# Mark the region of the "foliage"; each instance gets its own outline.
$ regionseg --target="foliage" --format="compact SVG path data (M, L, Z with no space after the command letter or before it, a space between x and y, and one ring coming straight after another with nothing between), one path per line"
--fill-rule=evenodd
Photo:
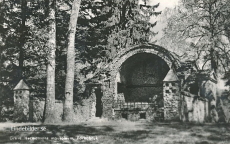
M114 0L109 1L105 0L82 0L82 4L80 10L77 27L77 31L75 39L76 57L76 62L74 88L74 100L82 99L78 96L83 96L85 87L84 83L92 81L92 79L100 79L103 73L107 72L106 66L122 48L126 48L132 45L140 44L148 42L155 33L151 30L156 23L150 23L150 18L160 14L160 12L155 12L155 8L157 8L159 4L152 6L148 5L148 1L145 1L140 5L137 0L114 1ZM23 59L23 66L22 71L23 77L32 88L32 96L45 97L46 90L46 71L47 59L49 52L47 47L48 33L49 30L46 12L47 3L45 0L35 1L26 1L27 3L23 10L26 12L25 19L25 26L22 31L21 25L22 21L22 1L17 1L4 1L0 3L1 10L0 13L0 71L0 86L5 88L2 93L0 99L4 101L4 97L10 97L13 105L13 94L4 91L11 91L20 79L19 65L20 57ZM70 16L70 11L72 7L72 0L58 0L56 7L56 39L57 43L56 52L56 69L55 76L56 86L55 90L56 95L56 99L63 99L64 93L64 87L66 68L66 53L68 28ZM24 42L20 42L22 35L24 36ZM24 55L20 54L21 49Z
M5 121L12 120L13 108L13 92L9 87L8 85L1 83L0 86L1 99L0 104L0 121Z
M156 24L156 22L151 24L150 19L151 17L156 16L160 14L160 12L155 12L155 8L159 7L159 4L152 6L148 5L148 1L144 1L142 5L136 0L114 1L109 1L103 0L99 2L89 3L82 1L81 13L86 13L90 11L93 14L84 15L79 17L79 25L88 21L87 28L84 29L88 31L83 35L87 37L85 44L85 46L79 50L83 50L80 55L81 60L89 66L83 68L81 71L86 77L89 76L90 78L95 77L100 78L100 73L106 73L107 69L106 65L111 62L115 55L121 50L131 46L149 42L151 38L156 34L151 30ZM82 45L78 47L82 47ZM78 26L80 28L82 27Z
M202 69L212 68L216 71L219 67L219 71L224 71L226 72L229 67L229 42L226 36L225 30L228 14L229 16L228 6L226 5L227 1L225 0L194 0L190 1L186 0L182 0L180 6L175 9L176 11L168 20L167 27L164 32L166 36L163 38L163 42L167 40L172 41L172 43L180 43L176 46L181 50L185 52L185 56L190 54L187 54L192 52L195 58L194 60L199 63ZM190 50L187 52L183 50L184 47ZM180 42L183 41L183 43Z

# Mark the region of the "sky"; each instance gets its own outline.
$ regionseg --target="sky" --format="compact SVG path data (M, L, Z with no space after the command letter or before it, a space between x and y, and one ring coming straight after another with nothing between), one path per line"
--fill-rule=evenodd
M179 0L150 0L150 4L153 5L159 3L160 3L159 7L155 10L160 11L161 11L165 9L166 7L171 8L175 7L178 3Z
M156 11L160 11L165 12L163 11L167 8L171 8L172 9L177 5L178 5L179 0L149 0L150 3L148 4L153 5L160 3L158 8L156 8ZM162 31L162 29L166 27L166 23L160 20L162 19L160 15L159 16L151 18L150 22L151 21L153 24L156 20L157 22L157 24L153 29L154 32L158 32L158 34L151 40L154 41L155 41L161 38L163 34Z

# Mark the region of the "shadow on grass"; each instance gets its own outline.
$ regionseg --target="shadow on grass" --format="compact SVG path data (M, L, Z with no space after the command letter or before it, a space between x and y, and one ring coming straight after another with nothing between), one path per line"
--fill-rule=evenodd
M230 143L230 125L228 124L201 124L189 123L175 122L173 123L146 123L145 128L148 129L152 128L151 129L159 127L163 127L163 128L168 130L164 131L161 131L164 133L160 133L160 135L163 135L168 136L166 135L170 133L170 131L178 132L185 132L189 133L189 137L193 138L193 137L200 140L199 144L204 143L204 144L207 143L213 142L211 143L225 142ZM155 135L159 134L160 131L162 129L160 129L156 132L151 134L155 134Z
M212 133L213 134L207 137L209 140L216 141L225 141L229 143L230 143L230 126L225 124L216 124L211 127L206 127L205 131Z
M116 135L117 136L124 139L138 140L147 138L149 135L150 131L144 130L138 130L136 131L130 131L122 132Z

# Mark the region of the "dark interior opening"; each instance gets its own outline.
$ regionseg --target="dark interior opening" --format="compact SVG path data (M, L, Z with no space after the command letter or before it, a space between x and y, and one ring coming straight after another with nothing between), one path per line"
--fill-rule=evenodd
M190 84L190 93L196 95L198 95L199 89L198 82L196 80L194 83Z
M140 113L140 119L146 119L146 113Z
M102 115L102 103L101 99L103 94L101 91L101 89L95 89L96 99L96 117L101 117Z
M126 103L127 102L149 102L149 100L152 96L156 95L161 96L162 94L163 84L163 80L167 74L169 70L169 66L167 64L163 59L156 55L148 53L139 53L134 55L129 58L121 65L120 74L120 80L117 84L117 93L123 93L125 98Z
M128 119L128 114L126 113L122 113L122 118Z

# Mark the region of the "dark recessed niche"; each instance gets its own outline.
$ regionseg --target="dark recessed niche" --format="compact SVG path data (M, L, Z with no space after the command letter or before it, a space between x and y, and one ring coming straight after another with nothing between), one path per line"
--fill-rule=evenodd
M170 93L170 91L168 90L166 90L165 93Z
M176 86L176 84L174 83L172 83L172 86Z
M123 93L124 91L124 84L120 83L117 83L117 93Z
M140 119L146 119L146 113L140 113Z
M122 113L122 118L128 119L128 114L126 113Z
M169 86L169 83L166 83L166 86Z

